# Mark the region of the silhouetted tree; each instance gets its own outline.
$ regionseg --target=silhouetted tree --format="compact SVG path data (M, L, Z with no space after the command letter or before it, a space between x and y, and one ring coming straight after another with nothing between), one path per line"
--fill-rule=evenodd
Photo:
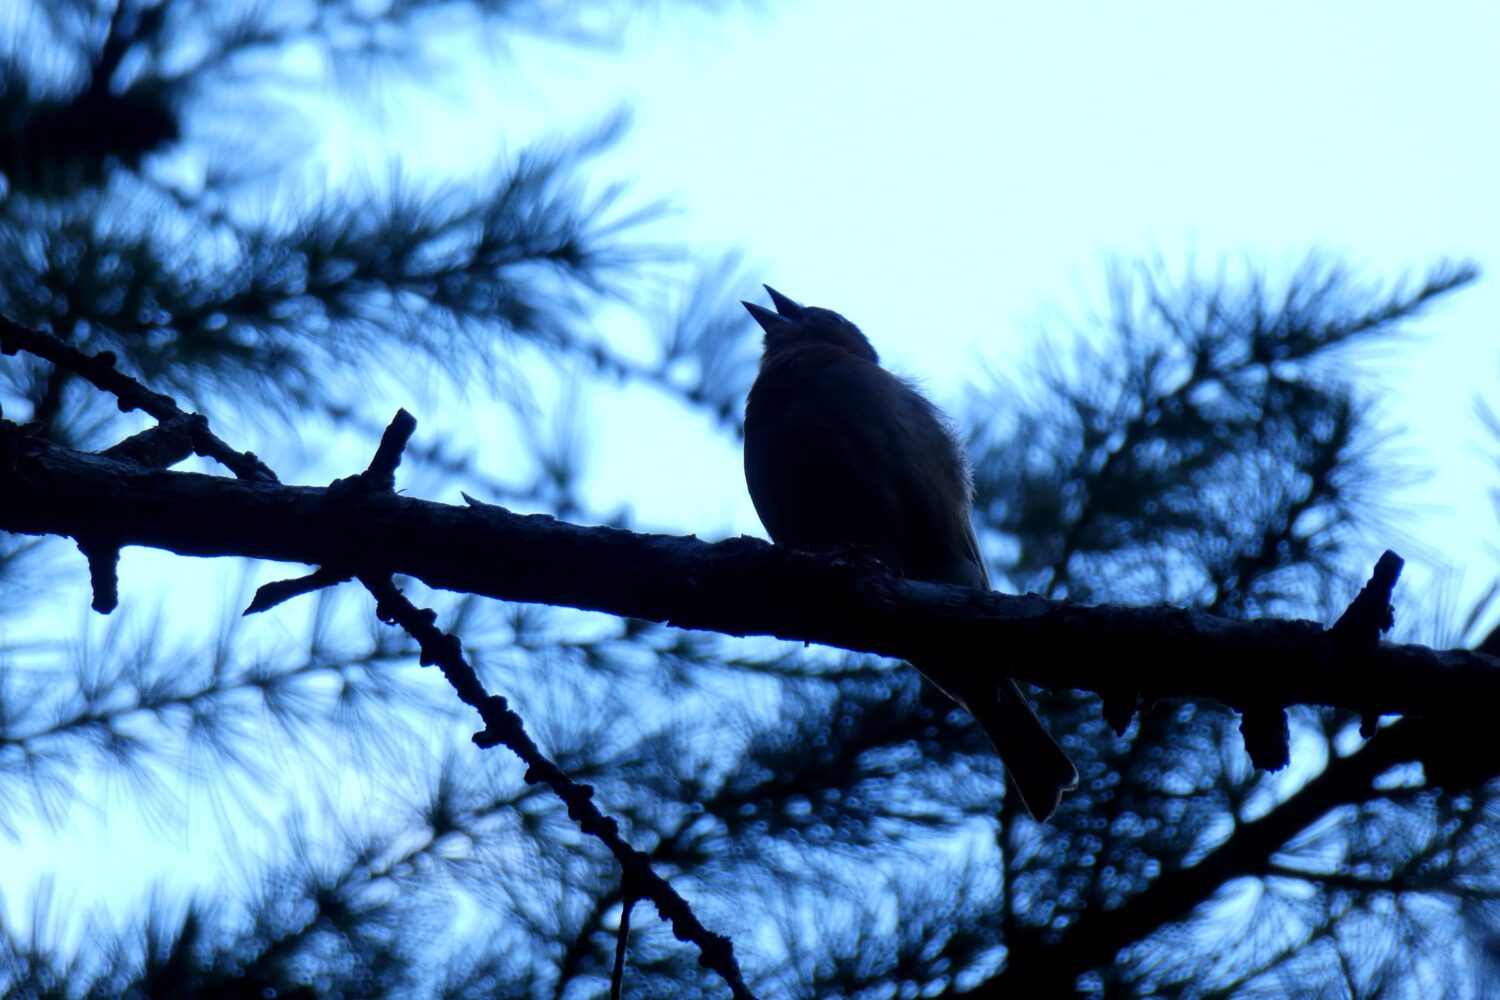
M460 596L432 599L488 689L505 694L546 751L737 953L750 987L760 996L1053 995L1481 995L1496 988L1495 751L1410 717L1379 728L1347 708L1293 713L1294 767L1273 773L1250 767L1236 712L1210 701L1177 699L1140 704L1123 654L1118 693L1036 691L1039 706L1083 773L1082 785L1045 828L1021 815L986 742L963 714L899 663L671 628L649 622ZM486 476L472 444L409 446L401 484L420 494L457 487L494 502L603 522L577 488L583 430L575 412L524 389L541 376L585 387L620 378L655 387L733 431L756 354L752 333L725 291L738 282L731 261L704 270L645 358L620 348L590 320L606 302L658 305L628 290L666 285L675 277L624 196L588 197L583 182L616 128L513 156L470 187L398 182L311 188L295 88L275 86L305 50L331 75L412 65L424 46L484 26L600 39L631 4L463 3L228 5L170 1L39 4L11 28L0 96L0 310L206 412L233 446L336 474L282 439L369 443L393 405L437 382L499 402L529 475ZM0 825L23 843L63 823L88 771L129 778L135 807L166 814L183 798L223 801L226 827L251 813L296 811L253 891L188 902L161 893L124 929L98 923L77 947L53 929L44 890L33 898L39 918L0 937L0 983L8 995L587 996L601 993L615 959L615 932L639 889L558 795L502 752L471 748L472 719L401 633L369 621L368 605L321 590L299 644L270 642L234 617L133 631L115 620L91 641L16 642L0 662ZM968 414L982 528L1002 588L1081 603L1174 604L1229 618L1338 618L1388 531L1388 496L1402 478L1345 359L1475 277L1469 266L1437 266L1415 285L1375 288L1316 255L1279 282L1257 274L1173 277L1160 265L1118 270L1102 324L1047 338L1076 345L975 396ZM144 424L71 369L22 351L0 365L7 435L147 461L159 438L116 444ZM625 969L630 997L721 996L726 987L663 923L637 913ZM42 600L79 562L58 544L15 534L4 541L5 624L18 636L60 627ZM377 801L351 805L328 793L353 774L386 775Z

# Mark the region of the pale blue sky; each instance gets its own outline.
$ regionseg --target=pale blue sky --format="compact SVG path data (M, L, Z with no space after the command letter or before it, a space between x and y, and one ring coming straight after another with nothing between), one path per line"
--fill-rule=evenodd
M530 134L567 133L623 104L635 110L635 126L602 173L634 182L642 197L671 196L680 211L662 229L706 257L739 246L760 278L805 301L837 308L862 326L892 366L919 376L950 407L986 363L1005 368L1025 354L1047 309L1078 313L1112 255L1214 264L1223 256L1284 269L1314 247L1348 260L1372 279L1391 278L1444 257L1473 257L1488 274L1419 326L1424 336L1379 360L1388 421L1410 428L1405 441L1437 474L1408 499L1428 506L1410 530L1462 566L1470 594L1490 581L1495 561L1479 547L1500 538L1486 493L1500 482L1470 407L1480 392L1500 403L1500 191L1500 5L1490 3L1044 4L767 1L759 10L641 18L617 52L581 52L543 41L515 42L489 72L440 77L443 93L417 102L415 115L390 119L413 169L462 176ZM711 536L760 530L745 494L734 442L652 394L603 392L588 405L594 460L589 492L603 510L629 503L643 522ZM101 891L129 899L158 875L214 853L199 833L132 832L130 819L101 810L92 822L52 845L62 896L82 904ZM0 840L0 866L15 871L19 848L31 873L51 866L34 839L29 847ZM208 863L191 881L222 877Z
M1436 474L1406 498L1422 515L1413 532L1467 568L1467 592L1486 585L1494 567L1477 543L1499 537L1486 492L1500 481L1472 412L1474 396L1495 391L1500 362L1500 180L1500 5L1481 3L1094 4L904 3L826 0L639 22L619 55L585 54L540 43L518 45L488 94L457 112L464 126L426 148L451 166L456 134L487 150L490 136L554 129L627 104L636 126L606 166L681 208L669 230L703 254L743 246L761 278L804 300L837 308L862 325L890 364L919 376L951 407L985 363L1006 367L1027 353L1049 309L1076 314L1099 288L1105 260L1159 254L1170 264L1242 259L1280 273L1315 248L1347 261L1370 279L1391 279L1446 257L1473 257L1487 276L1415 327L1422 335L1378 359L1387 422L1410 429L1404 441ZM692 479L723 482L720 493L653 490L679 470L687 438L667 448L624 432L624 422L602 418L595 489L612 504L628 496L649 520L702 529L759 530L738 483L736 458L705 443Z

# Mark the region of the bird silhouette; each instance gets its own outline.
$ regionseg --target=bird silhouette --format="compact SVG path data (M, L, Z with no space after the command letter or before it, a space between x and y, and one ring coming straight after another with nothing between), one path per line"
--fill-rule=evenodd
M802 550L821 551L851 546L865 549L898 573L915 580L991 589L971 519L971 476L963 451L943 414L909 382L883 369L874 348L858 327L833 310L802 305L767 285L775 312L751 302L742 303L764 331L762 360L747 400L744 429L744 461L747 486L760 519L775 543ZM972 714L1002 759L1030 816L1043 822L1053 814L1063 793L1077 786L1077 772L1069 758L1047 732L1012 679L993 664L925 659L911 665Z

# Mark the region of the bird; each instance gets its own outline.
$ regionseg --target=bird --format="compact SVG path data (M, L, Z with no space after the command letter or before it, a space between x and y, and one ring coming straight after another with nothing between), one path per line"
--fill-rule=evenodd
M761 521L774 544L816 553L853 548L867 551L896 573L913 580L992 589L971 519L972 479L965 453L945 416L913 384L881 367L875 347L856 325L831 309L803 305L765 284L775 311L749 301L741 302L764 333L760 366L747 398L743 429L743 460L748 491ZM1043 823L1053 815L1064 793L1077 787L1078 775L1072 761L1046 730L1013 680L994 665L926 660L911 665L973 716L1001 758L1029 815Z

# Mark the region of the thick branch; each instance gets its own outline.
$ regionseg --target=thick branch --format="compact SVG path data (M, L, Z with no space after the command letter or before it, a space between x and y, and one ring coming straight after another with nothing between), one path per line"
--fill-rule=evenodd
M709 545L691 536L650 535L572 524L484 505L457 507L375 491L300 487L144 468L47 444L5 424L0 432L0 531L88 538L103 531L120 545L142 545L194 556L241 556L412 576L434 587L507 600L567 606L735 635L768 635L911 659L926 653L983 660L1022 679L1052 688L1109 691L1126 685L1148 698L1212 698L1239 709L1301 703L1341 707L1362 713L1466 718L1500 702L1500 664L1486 655L1405 644L1356 649L1308 620L1237 622L1172 607L1093 607L899 580L863 559L802 554L743 537Z
M1293 837L1336 807L1361 803L1376 795L1373 780L1393 766L1422 755L1421 734L1410 721L1400 721L1381 732L1354 753L1331 761L1326 769L1266 815L1239 825L1224 842L1195 865L1164 873L1147 888L1116 909L1088 913L1055 943L1017 954L1003 972L966 995L976 997L1069 996L1079 975L1109 963L1122 948L1188 917L1233 878L1272 872L1272 860Z

